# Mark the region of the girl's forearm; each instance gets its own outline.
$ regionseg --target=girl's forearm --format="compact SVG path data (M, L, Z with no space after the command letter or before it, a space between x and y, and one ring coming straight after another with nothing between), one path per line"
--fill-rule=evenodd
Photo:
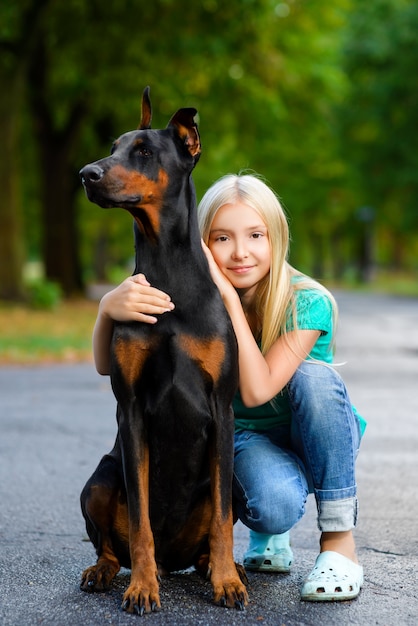
M93 352L96 369L100 375L110 375L110 346L113 330L113 320L102 312L99 306L99 311L93 331Z
M239 366L239 384L241 397L245 405L250 406L256 406L269 400L276 393L271 393L270 398L268 389L269 387L270 371L268 365L255 340L241 305L238 294L235 299L231 297L224 301L232 322L238 344Z
M279 337L267 354L263 355L252 333L237 293L228 292L224 297L224 302L231 319L237 339L239 358L239 385L241 397L244 404L249 407L258 406L269 401L281 391L289 381L302 361L306 358L319 336L319 332L315 330L306 330L288 333L285 337Z

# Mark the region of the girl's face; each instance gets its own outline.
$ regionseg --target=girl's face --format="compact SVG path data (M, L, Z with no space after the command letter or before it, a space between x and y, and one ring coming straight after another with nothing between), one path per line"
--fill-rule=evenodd
M258 284L270 272L271 252L267 226L255 210L244 203L237 202L232 204L226 204L219 208L212 223L209 235L208 246L219 268L241 295L252 296Z

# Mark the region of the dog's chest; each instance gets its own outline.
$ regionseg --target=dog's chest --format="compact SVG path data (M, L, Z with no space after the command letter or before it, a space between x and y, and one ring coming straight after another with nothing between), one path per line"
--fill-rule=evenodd
M192 376L194 381L200 376L211 379L214 383L219 379L226 354L225 338L214 324L211 332L202 333L202 328L196 328L196 317L193 325L181 323L178 319L174 322L172 313L166 313L167 317L171 316L171 322L161 320L154 326L146 328L144 324L121 324L115 326L112 344L112 357L113 365L123 377L128 386L143 386L151 381L155 389L175 380L186 379Z

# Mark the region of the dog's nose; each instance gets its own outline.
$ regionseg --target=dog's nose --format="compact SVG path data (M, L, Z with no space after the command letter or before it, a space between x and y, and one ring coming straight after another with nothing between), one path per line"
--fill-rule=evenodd
M99 165L95 164L89 164L82 168L79 173L81 179L83 183L86 181L94 183L100 181L104 175L104 171Z

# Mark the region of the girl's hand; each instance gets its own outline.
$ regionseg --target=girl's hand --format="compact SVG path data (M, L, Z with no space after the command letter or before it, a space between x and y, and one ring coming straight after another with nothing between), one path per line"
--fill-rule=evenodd
M118 287L104 295L99 304L99 309L93 333L93 351L96 368L99 374L106 375L110 374L110 347L114 321L138 321L153 324L158 321L157 315L173 310L175 305L171 302L169 295L155 288L151 287L143 273L126 278Z
M221 271L216 263L212 254L210 250L203 240L201 242L203 250L206 256L209 266L211 276L216 285L217 286L224 301L229 297L227 296L236 297L236 291L232 284L228 279Z
M99 306L99 315L106 317L114 321L138 321L153 324L158 321L157 315L170 311L174 309L174 305L171 301L169 295L151 286L143 274L137 274L126 279L117 287L103 296Z

